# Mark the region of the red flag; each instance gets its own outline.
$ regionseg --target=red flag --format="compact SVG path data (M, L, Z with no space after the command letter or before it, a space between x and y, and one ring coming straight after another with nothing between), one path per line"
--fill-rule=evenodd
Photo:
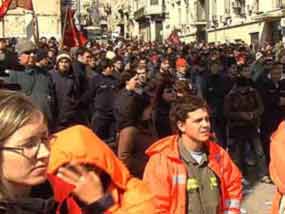
M12 1L13 0L4 0L4 1L0 7L0 18L3 18L6 14L9 8Z
M87 41L87 39L83 34L82 32L78 31L78 30L75 25L74 22L73 18L75 11L68 8L66 12L65 24L64 28L63 37L63 45L69 46L70 47L79 46L79 47L84 45Z
M28 10L34 11L33 10L33 1L31 0L12 0L12 2L9 8L10 9L14 9L18 7L21 8Z
M181 42L177 31L175 29L170 35L167 40L168 43L172 44L177 45L181 44Z
M33 8L33 1L31 0L25 0L22 8L26 9L27 10L33 10L31 11L35 10Z

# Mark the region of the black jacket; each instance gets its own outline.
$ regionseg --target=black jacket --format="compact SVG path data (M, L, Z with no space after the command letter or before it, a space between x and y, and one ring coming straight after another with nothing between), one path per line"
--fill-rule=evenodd
M90 82L89 87L89 88L86 92L82 97L80 102L84 105L88 104L92 104L92 112L99 112L105 116L113 116L113 111L114 101L117 94L117 88L119 83L117 79L116 78L112 76L108 76L102 74L96 75L95 75Z
M0 203L0 214L51 214L56 213L56 209L57 205L55 201L52 199L46 199L48 200L37 198L25 198L27 199L23 199L15 201L11 201L1 200Z
M80 122L80 118L77 113L78 113L79 107L77 103L77 102L80 97L80 90L78 84L72 71L68 73L64 74L61 73L55 70L50 72L52 80L55 90L55 96L56 100L55 105L55 122L57 129L58 130Z
M140 95L135 92L131 91L129 91L126 89L122 89L117 96L114 105L114 114L116 121L116 127L118 131L126 127L131 126L137 127L139 121L141 120L143 112L146 107L149 103L149 98L144 94Z
M155 129L159 138L162 138L168 136L172 134L172 132L169 114L170 114L171 104L161 100L156 107L154 111L154 121Z
M72 68L73 66L74 75L78 85L79 85L79 89L81 94L83 94L87 89L88 83L86 69L86 65L78 61L74 61Z

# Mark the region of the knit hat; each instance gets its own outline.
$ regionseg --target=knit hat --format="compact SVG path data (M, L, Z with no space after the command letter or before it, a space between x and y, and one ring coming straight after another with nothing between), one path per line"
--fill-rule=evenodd
M32 51L36 49L36 45L31 41L26 39L22 39L18 40L18 41L15 47L15 48L18 54L21 54L25 52Z
M183 58L180 58L176 60L176 67L186 67L188 65L187 61Z
M108 51L106 54L106 59L113 60L116 56L116 54L112 51Z
M60 53L59 53L56 59L56 64L62 59L69 59L67 60L72 61L72 59L70 55L66 52L62 52Z

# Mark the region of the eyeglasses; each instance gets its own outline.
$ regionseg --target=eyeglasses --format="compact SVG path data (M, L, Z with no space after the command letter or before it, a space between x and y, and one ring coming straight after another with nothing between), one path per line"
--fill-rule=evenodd
M41 144L42 144L48 148L49 148L50 141L53 136L50 136L46 137L33 137L26 143L20 146L16 147L0 147L0 150L4 150L16 153L21 155L26 158L30 160L32 160L37 157L38 153L40 149Z

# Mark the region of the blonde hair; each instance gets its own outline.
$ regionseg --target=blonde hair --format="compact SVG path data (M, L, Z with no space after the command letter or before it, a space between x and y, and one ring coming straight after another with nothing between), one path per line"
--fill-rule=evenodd
M40 112L40 109L34 104L32 102L29 98L18 92L11 91L5 90L0 90L0 143L2 143L20 128L24 126L31 118L35 113L36 112Z
M20 128L24 126L25 124L29 122L32 117L36 112L40 112L39 108L34 104L32 102L29 98L18 92L11 91L5 90L0 90L0 144L2 144L12 135ZM10 198L10 194L6 189L1 178L0 180L0 198ZM2 176L2 172L0 172L0 176Z

